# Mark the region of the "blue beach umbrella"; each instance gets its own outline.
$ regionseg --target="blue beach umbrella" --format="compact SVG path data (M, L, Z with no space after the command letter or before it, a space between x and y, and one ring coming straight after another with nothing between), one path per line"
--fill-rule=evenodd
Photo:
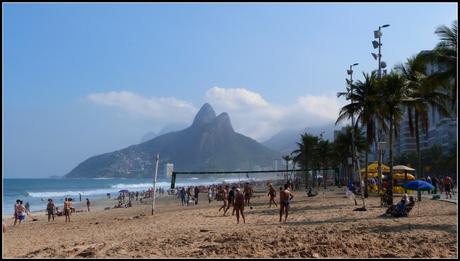
M424 191L433 190L434 188L434 186L427 182L422 180L414 180L409 182L408 182L403 185L404 188L409 190Z
M404 188L406 189L420 191L425 191L432 190L435 188L431 184L425 181L421 180L413 180L403 185ZM417 204L417 213L419 213L419 210L418 205L420 204Z

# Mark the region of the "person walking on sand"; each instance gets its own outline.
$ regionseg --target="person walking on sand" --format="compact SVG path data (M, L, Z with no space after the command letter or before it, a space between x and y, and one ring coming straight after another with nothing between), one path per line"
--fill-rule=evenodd
M236 188L236 191L234 203L234 211L236 211L237 224L239 224L239 220L240 212L243 219L243 223L245 224L245 217L243 212L244 210L244 206L245 202L244 195L241 193L240 188Z
M222 205L220 209L219 207L219 213L223 208L224 212L224 217L225 215L225 211L227 207L228 203L228 190L229 186L227 185L226 185L222 192L223 200L223 207Z
M88 198L87 197L86 202L88 212L90 212L90 202Z
M52 200L53 199L48 199L47 210L48 218L48 222L50 222L51 218L51 216L54 222L55 214L55 206Z
M269 189L268 196L270 196L269 204L269 208L271 208L271 202L272 204L272 201L277 208L277 205L275 201L276 193L276 191L271 183L269 183Z
M280 194L280 222L282 222L282 217L284 211L285 213L285 218L284 222L286 222L288 215L288 211L290 207L290 200L294 197L292 193L288 190L289 186L287 184L285 185L284 186L284 191L281 186L280 189L281 190Z

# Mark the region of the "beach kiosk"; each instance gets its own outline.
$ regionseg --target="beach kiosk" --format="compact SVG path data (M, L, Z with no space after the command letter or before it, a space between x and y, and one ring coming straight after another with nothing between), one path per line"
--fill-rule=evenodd
M408 172L412 172L416 170L414 169L404 165L397 165L393 167L394 172L393 174L394 186L396 186L396 189L394 189L395 194L396 193L410 193L413 191L411 190L405 190L402 186L408 182L412 181L416 179L413 175L408 173Z
M415 180L415 176L407 172L414 171L416 170L403 165L397 165L393 167L393 192L399 194L406 193L402 186L406 183ZM378 180L378 163L379 162L375 161L367 166L368 170L368 179L372 177ZM384 164L380 164L382 165L382 181L388 181L388 176L390 172L390 167ZM378 191L377 185L373 186L369 185L372 191ZM364 177L365 173L365 168L360 170L362 176ZM413 191L406 190L407 193L411 193Z
M372 177L376 180L378 180L378 163L379 162L375 161L374 162L368 165L367 168L368 172L368 176L367 179L369 179ZM382 167L382 181L388 178L388 175L390 171L390 167L382 163L381 165ZM368 183L369 185L370 190L376 192L378 191L378 184L372 185ZM363 179L366 172L366 169L364 168L363 167L360 171L361 174Z

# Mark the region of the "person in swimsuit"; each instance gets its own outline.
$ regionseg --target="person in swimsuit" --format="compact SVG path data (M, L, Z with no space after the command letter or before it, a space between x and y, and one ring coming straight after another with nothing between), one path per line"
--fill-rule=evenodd
M284 221L286 222L288 215L288 211L290 207L289 204L290 204L290 200L294 197L292 193L288 190L289 186L287 184L284 186L284 190L283 191L281 186L280 189L280 222L282 222L282 216L284 211L285 213L285 219Z
M70 217L72 205L71 200L70 198L66 198L64 202L64 208L65 222L70 222Z
M50 222L52 216L52 218L54 222L55 212L54 214L55 210L55 206L52 200L53 199L48 199L47 209L48 217L48 222Z
M253 190L249 183L250 182L246 182L245 186L244 187L244 195L245 201L247 206L250 206L250 200L252 196L253 192ZM253 208L251 207L250 207L251 209Z
M271 202L272 204L272 201L277 208L277 205L275 201L276 193L276 191L271 183L269 185L269 189L268 196L270 196L269 206L271 209Z
M17 214L18 205L20 204L20 200L18 199L17 198L16 203L14 206L14 225L12 226L15 226L18 220L18 212Z
M229 191L228 196L228 203L227 207L224 212L224 216L225 215L227 211L228 211L231 206L234 206L234 202L236 191L235 193L236 187L234 186L231 187L233 188ZM234 207L232 214L233 215L234 215L235 209Z
M19 201L19 204L16 205L16 211L18 218L19 222L19 226L24 219L25 219L26 215L26 210L25 206L24 206L22 201Z
M245 222L245 217L243 212L244 210L245 199L239 188L236 189L236 190L234 206L234 212L236 209L237 224L239 224L239 220L240 212L243 219L244 224Z
M225 211L227 207L228 203L228 190L229 186L227 185L226 185L222 192L223 196L223 206L219 209L219 213L223 208L224 212L224 217L225 215Z

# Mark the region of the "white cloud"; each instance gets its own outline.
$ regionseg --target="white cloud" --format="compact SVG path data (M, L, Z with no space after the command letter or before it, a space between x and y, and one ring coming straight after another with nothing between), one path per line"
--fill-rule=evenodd
M87 99L94 103L102 105L120 108L134 116L141 116L158 120L160 124L164 124L174 122L191 122L197 110L192 103L171 97L153 97L147 98L128 91L112 91L114 92L102 93L93 93L88 95Z
M260 141L267 139L278 132L284 129L303 129L301 128L316 126L336 121L340 108L343 106L343 102L336 97L336 94L331 94L318 96L310 95L298 97L294 104L282 105L271 104L264 99L259 93L253 92L243 88L227 88L213 87L206 92L205 99L214 107L217 112L228 112L231 118L235 130L241 133Z
M291 104L285 105L273 104L264 99L262 95L244 88L228 88L214 87L207 90L204 96L205 101L211 104L217 113L228 112L230 116L234 129L238 132L260 141L266 140L278 132L285 129L302 129L306 127L312 127L328 123L333 123L337 118L340 109L346 102L337 98L335 93L316 96L312 95L300 96ZM192 103L174 98L154 97L147 98L127 91L118 91L120 92L94 93L87 96L90 101L97 104L121 108L135 116L141 116L155 119L161 126L175 122L182 122L191 123L198 110Z

